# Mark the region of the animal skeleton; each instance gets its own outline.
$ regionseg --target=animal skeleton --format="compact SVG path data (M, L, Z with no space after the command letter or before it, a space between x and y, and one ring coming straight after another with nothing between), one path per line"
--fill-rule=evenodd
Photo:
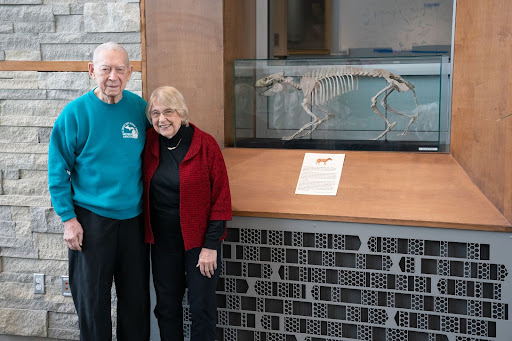
M270 87L261 93L262 96L271 96L286 90L287 84L304 93L304 98L302 102L302 108L314 119L302 127L292 135L281 139L286 140L291 140L308 128L312 128L298 138L311 134L319 125L335 116L324 107L330 100L349 92L358 89L358 77L364 77L383 78L387 81L388 85L378 92L371 100L371 109L386 122L387 127L380 135L372 140L377 140L383 137L395 126L397 122L390 123L377 107L377 98L385 93L380 102L383 107L391 112L410 118L409 122L401 135L405 135L411 125L419 116L417 97L413 85L398 75L383 69L370 69L348 66L322 69L309 72L302 76L299 83L294 82L292 77L284 77L284 72L275 73L258 80L254 86L258 87ZM416 113L411 115L395 110L387 104L387 98L395 90L402 92L413 91L416 107ZM327 115L321 119L311 111L314 106Z

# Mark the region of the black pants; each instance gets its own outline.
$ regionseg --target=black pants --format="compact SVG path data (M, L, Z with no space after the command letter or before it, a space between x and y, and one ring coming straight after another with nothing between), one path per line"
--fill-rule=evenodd
M144 232L142 215L131 219L123 220L108 219L81 207L75 207L75 211L84 231L82 252L69 250L69 275L71 292L78 315L80 330L80 341L112 341L111 304L111 289L114 278L117 296L117 341L140 341L149 340L150 331L149 324L150 305L149 300L149 249L143 238Z
M157 300L155 315L157 317L162 341L170 341L183 340L183 316L182 303L186 286L188 289L188 300L190 307L192 325L190 339L192 341L212 341L216 339L217 306L216 301L216 286L220 271L221 259L221 251L217 249L217 263L218 267L213 276L209 278L202 275L197 265L201 248L194 248L185 252L178 215L169 215L156 218L152 217L152 225L155 241L151 248L151 254L153 278Z

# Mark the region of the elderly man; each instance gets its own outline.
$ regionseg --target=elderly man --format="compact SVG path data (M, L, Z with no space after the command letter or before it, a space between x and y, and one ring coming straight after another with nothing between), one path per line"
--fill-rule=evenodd
M94 51L93 62L88 65L90 77L96 81L98 87L67 104L55 124L50 139L48 169L50 194L54 208L64 223L64 238L69 248L69 271L71 291L79 319L80 340L101 341L112 340L111 309L111 287L114 278L118 301L117 308L117 339L121 341L129 340L140 341L149 339L149 267L148 248L143 239L141 156L145 140L145 131L150 126L145 116L146 103L140 96L124 90L132 72L126 50L118 44L110 42L101 45Z

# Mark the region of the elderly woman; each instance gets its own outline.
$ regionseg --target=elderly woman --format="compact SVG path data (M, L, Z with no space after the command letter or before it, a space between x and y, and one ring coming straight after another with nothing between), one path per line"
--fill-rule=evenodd
M219 146L212 136L204 132L188 121L188 110L182 94L173 87L165 86L155 89L148 102L146 114L153 126L147 131L143 162L145 229L146 242L152 243L151 250L153 278L157 299L155 311L160 330L161 340L183 340L182 303L185 287L188 287L192 323L190 340L215 340L217 315L216 296L216 286L219 275L221 262L220 245L226 233L225 221L231 219L231 201L226 168Z

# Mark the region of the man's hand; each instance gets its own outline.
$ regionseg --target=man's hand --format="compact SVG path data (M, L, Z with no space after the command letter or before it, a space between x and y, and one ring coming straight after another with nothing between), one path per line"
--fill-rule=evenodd
M83 229L81 225L75 217L71 219L64 222L64 233L63 237L67 245L71 250L75 250L82 251Z
M202 275L211 278L217 268L217 250L202 248L199 257L198 263L195 267L199 267Z

